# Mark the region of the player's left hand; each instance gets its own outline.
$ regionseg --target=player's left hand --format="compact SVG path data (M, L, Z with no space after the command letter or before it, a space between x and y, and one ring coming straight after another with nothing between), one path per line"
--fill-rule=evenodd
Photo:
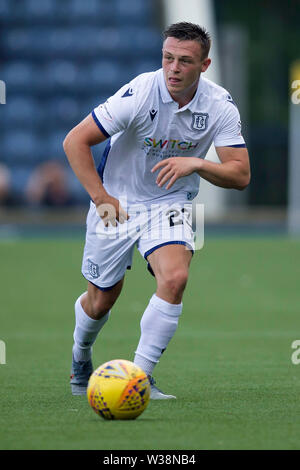
M177 180L179 178L190 175L190 174L199 169L199 165L200 159L195 157L172 157L160 161L152 168L151 172L153 173L160 169L160 170L156 179L157 186L161 187L168 182L166 189L170 189Z

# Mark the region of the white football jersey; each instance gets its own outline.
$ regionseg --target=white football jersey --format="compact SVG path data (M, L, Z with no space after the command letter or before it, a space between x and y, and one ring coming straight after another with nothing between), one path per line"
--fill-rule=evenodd
M139 75L129 83L125 85L104 103L95 108L92 114L97 125L109 140L101 160L98 171L107 192L111 195L130 204L142 203L148 205L163 200L183 202L194 198L199 190L200 176L196 173L178 179L170 189L160 188L156 183L157 172L151 174L151 170L159 160L180 156L204 158L213 142L215 146L246 146L241 133L241 125L239 112L229 93L224 89L201 75L197 91L193 99L185 106L180 109L169 93L164 80L163 69L156 71Z

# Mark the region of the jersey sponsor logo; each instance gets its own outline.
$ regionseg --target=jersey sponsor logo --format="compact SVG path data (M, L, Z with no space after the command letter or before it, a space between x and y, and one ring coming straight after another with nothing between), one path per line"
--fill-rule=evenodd
M174 139L168 140L161 138L159 139L147 137L144 141L144 146L147 147L151 147L155 149L169 149L188 150L196 148L198 146L198 142L182 141L179 139Z
M99 277L100 275L99 265L93 262L92 260L88 259L88 269L89 273L93 279L95 279Z
M157 112L158 111L153 109L149 111L151 119L151 121L153 121L157 113Z
M208 113L193 113L192 116L192 129L201 130L205 130L207 129L208 121L209 116Z
M128 88L128 89L122 96L122 98L127 97L129 97L133 95L133 90L132 88Z

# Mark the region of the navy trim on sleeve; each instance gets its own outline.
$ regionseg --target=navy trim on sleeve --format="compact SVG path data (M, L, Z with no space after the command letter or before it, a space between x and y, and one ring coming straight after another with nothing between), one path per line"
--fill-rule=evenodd
M92 116L94 119L94 120L101 131L105 136L105 137L109 138L110 136L104 128L100 122L95 114L94 109L92 112Z
M246 144L238 144L234 145L228 145L227 147L243 148L246 148Z

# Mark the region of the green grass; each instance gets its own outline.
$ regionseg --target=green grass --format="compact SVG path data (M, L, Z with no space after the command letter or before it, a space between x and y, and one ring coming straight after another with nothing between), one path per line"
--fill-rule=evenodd
M0 449L142 449L146 450L205 449L300 449L300 367L291 363L292 341L300 338L299 291L300 241L277 238L236 239L207 239L203 250L195 254L184 299L184 309L177 332L157 367L155 376L159 387L178 396L177 401L151 402L145 412L135 421L104 421L91 410L85 397L72 397L68 384L74 320L73 303L87 285L80 272L83 243L76 240L59 240L4 241L0 242L1 275L1 305L0 338L6 342L6 365L0 365ZM133 270L128 272L124 288L111 317L94 346L94 367L115 357L132 360L139 336L139 323L141 315L155 289L155 282L146 269L146 262L136 253Z

